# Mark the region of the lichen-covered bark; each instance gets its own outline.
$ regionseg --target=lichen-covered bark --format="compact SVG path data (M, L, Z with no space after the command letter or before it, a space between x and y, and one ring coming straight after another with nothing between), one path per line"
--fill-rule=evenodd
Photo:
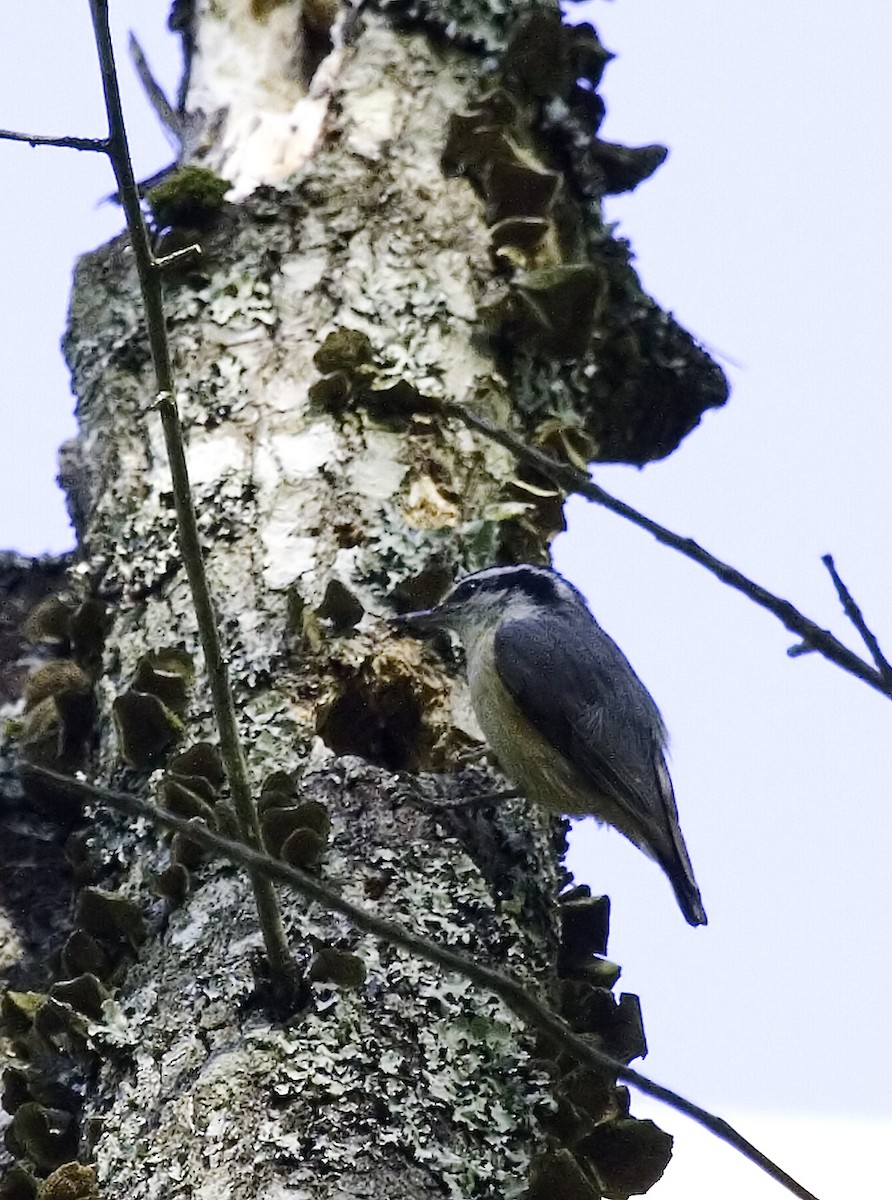
M445 690L417 646L385 635L376 614L394 585L422 571L459 524L477 521L514 467L505 453L456 430L448 440L422 422L417 434L358 410L338 416L313 407L307 389L318 377L312 358L326 332L341 325L364 331L382 358L382 385L392 376L464 396L492 365L470 346L474 276L487 262L475 197L462 181L445 179L439 165L444 125L462 90L421 36L405 39L377 22L343 78L340 137L322 151L292 194L259 194L231 213L208 241L202 279L190 277L168 288L171 334L193 486L254 779L300 767L303 794L325 798L335 826L323 874L349 896L486 960L543 980L554 949L547 902L558 887L548 825L514 804L498 820L506 842L522 831L524 870L491 861L488 874L511 882L511 893L497 893L459 842L407 801L387 767L444 767L475 730L462 698L455 701L459 733L419 751L423 677L431 697ZM252 988L251 955L262 947L246 885L231 869L206 869L187 905L146 945L119 995L128 1053L104 1066L90 1109L104 1118L94 1151L108 1196L279 1194L276 1187L325 1196L365 1187L414 1196L508 1194L523 1187L543 1082L530 1062L531 1038L500 1004L400 953L353 936L343 922L285 898L289 933L306 961L311 938L355 948L370 975L361 995L315 985L310 1010L284 1029L245 1009ZM145 650L180 644L199 656L189 596L178 561L166 463L156 416L135 288L124 242L86 258L78 269L67 348L80 401L82 457L93 469L92 509L85 541L91 573L114 607L113 656L98 684L103 712L129 684ZM104 820L93 851L124 860L131 894L161 862L150 830L140 837ZM346 630L317 614L334 580L340 581L367 611ZM189 741L212 734L206 697L200 688L187 720ZM98 759L113 776L120 760L107 722ZM516 858L496 845L490 857ZM519 882L528 870L532 900Z
M91 1108L105 1118L94 1151L107 1196L179 1195L216 1196L377 1194L385 1187L406 1196L486 1194L486 1188L513 1191L522 1180L543 1080L528 1060L529 1043L510 1014L457 977L447 976L372 939L357 939L343 921L289 901L286 908L289 933L305 965L311 939L353 947L368 967L368 984L358 993L315 984L308 1008L283 1025L250 1008L252 958L262 946L245 881L232 870L207 870L190 900L147 945L119 997L123 1020L115 1030L113 1059L103 1068ZM431 820L409 804L392 777L357 760L343 759L305 779L304 796L326 801L335 817L334 837L324 865L325 878L350 897L458 946L471 943L475 954L529 971L537 938L506 917L480 883L480 875L457 841L445 839ZM145 870L149 847L128 846L127 859Z
M201 234L203 258L167 278L167 314L194 495L254 785L276 772L294 772L301 798L324 802L333 825L321 872L349 898L520 976L556 1001L560 829L518 800L464 816L433 811L432 800L495 787L454 661L392 633L382 616L432 599L456 571L500 559L543 559L561 520L559 495L520 474L507 452L438 414L429 401L458 399L562 453L643 460L666 452L724 392L720 376L692 340L639 291L624 249L601 227L597 194L559 166L527 68L512 67L516 100L483 122L480 96L493 88L491 49L503 48L514 15L474 13L469 38L450 38L435 11L368 12L341 38L296 29L293 5L231 4L196 13L193 112L222 133L190 154L238 174L235 197ZM191 892L178 908L151 891L170 854L153 830L92 810L68 849L75 886L114 890L136 901L147 927L120 949L114 994L84 1027L46 1035L96 1067L81 1112L82 1152L95 1158L105 1197L511 1197L527 1188L529 1164L579 1101L556 1103L530 1034L498 1001L456 978L352 931L341 919L283 895L286 926L303 967L320 944L352 949L367 965L366 984L354 992L315 982L291 1021L273 1022L253 996L260 936L243 874L219 863L193 866ZM165 758L149 738L147 709L113 703L142 690L150 651L167 667L194 660L196 681L163 734L182 749L214 734L191 601L178 553L169 478L133 264L124 237L79 262L65 347L78 399L80 433L67 458L76 489L80 551L73 625L98 626L91 597L109 607L102 662L72 635L72 663L94 682L98 721L76 764L121 787L153 789ZM543 213L507 213L495 163L547 183ZM301 149L280 178L256 130L286 130L301 123ZM633 1003L616 1010L616 1054L641 1054ZM253 49L269 73L254 91L232 80ZM596 1123L624 1123L624 1098L604 1088ZM577 300L584 305L585 344L560 325ZM594 1151L578 1194L594 1196L598 1171ZM82 940L67 944L62 967L94 952ZM600 185L619 161L601 149ZM560 1177L564 1159L553 1159L539 1183ZM605 963L598 981L610 988L617 974ZM283 21L292 41L271 36Z

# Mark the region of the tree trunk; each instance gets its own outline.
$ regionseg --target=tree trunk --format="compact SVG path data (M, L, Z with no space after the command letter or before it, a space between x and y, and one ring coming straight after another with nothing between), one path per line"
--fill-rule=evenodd
M516 5L491 13L387 3L345 17L280 3L175 4L191 70L183 96L184 157L228 178L232 198L218 210L181 175L153 200L161 253L199 237L203 257L168 274L165 299L192 485L253 784L272 807L319 801L332 819L320 875L349 898L492 966L513 972L624 1061L644 1052L634 997L613 998L606 949L606 907L580 896L558 908L564 827L514 799L478 810L442 809L443 802L505 786L487 761L454 656L394 634L381 617L434 600L454 574L495 561L546 561L565 497L434 403L456 400L562 457L642 462L666 454L726 392L719 369L640 289L627 250L601 223L600 195L634 185L661 161L659 148L631 151L598 142L596 86L605 57L592 30L570 36L552 9ZM287 935L310 981L296 1011L283 1021L263 1008L261 938L245 874L100 809L54 811L53 794L30 789L30 800L63 825L74 917L49 922L34 958L14 968L6 1025L17 1050L10 1150L41 1176L73 1155L74 1133L48 1132L35 1107L77 1113L80 1156L96 1163L103 1196L114 1198L506 1197L514 1195L621 1196L644 1190L664 1169L669 1143L650 1123L628 1119L625 1090L573 1071L498 1001L457 977L352 930L345 920L281 892ZM179 787L204 796L225 829L228 813L210 757L169 758L216 738L190 596L181 561L139 290L126 236L80 260L65 346L78 399L79 435L66 463L80 540L53 662L71 660L94 687L90 703L69 674L48 699L31 694L18 734L20 753L170 801ZM40 995L91 965L113 992L88 1018L63 1018L69 994ZM320 947L352 951L366 967L360 987L337 987ZM113 923L103 891L130 898L141 914ZM41 1016L20 1012L28 989Z

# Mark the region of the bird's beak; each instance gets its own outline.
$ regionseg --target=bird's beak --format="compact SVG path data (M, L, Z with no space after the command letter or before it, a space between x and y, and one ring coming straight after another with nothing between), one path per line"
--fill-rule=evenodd
M399 628L405 628L413 632L443 628L443 615L438 607L397 615L390 618L390 623Z

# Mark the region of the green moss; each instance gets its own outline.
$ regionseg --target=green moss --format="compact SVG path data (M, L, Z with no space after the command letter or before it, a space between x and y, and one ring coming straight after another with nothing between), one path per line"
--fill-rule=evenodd
M205 229L212 226L223 205L225 195L230 187L230 183L208 169L195 166L188 166L175 171L163 181L148 191L146 198L154 221L159 228L178 227Z

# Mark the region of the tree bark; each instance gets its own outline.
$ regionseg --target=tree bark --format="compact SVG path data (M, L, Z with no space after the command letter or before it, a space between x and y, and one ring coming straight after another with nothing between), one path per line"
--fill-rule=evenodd
M708 406L725 400L724 380L704 352L641 292L625 246L602 225L599 197L646 174L660 155L604 147L593 128L593 93L573 80L600 75L593 37L569 38L551 9L482 10L456 24L449 10L384 5L347 18L257 1L178 9L191 72L183 98L184 157L227 176L233 197L217 213L193 212L159 235L159 252L199 235L203 258L169 275L165 298L192 484L254 788L286 788L327 808L332 829L319 870L349 898L527 980L625 1061L643 1052L634 997L616 1001L591 931L555 974L569 906L559 915L564 827L514 799L478 811L444 810L438 803L505 786L486 758L454 655L395 635L382 617L433 600L455 573L494 561L545 561L565 497L520 471L508 452L435 411L437 399L458 400L561 455L642 462L668 453ZM188 896L171 902L170 849L153 829L91 810L62 814L75 916L44 933L44 972L20 965L11 984L44 993L84 963L83 930L107 961L106 984L114 992L83 1026L20 1029L15 1050L33 1056L18 1101L36 1102L35 1072L67 1074L84 1157L95 1161L104 1197L390 1197L632 1194L660 1175L669 1149L647 1122L628 1121L625 1091L569 1075L501 1003L462 980L352 931L342 919L282 893L287 933L305 972L325 945L358 954L367 976L358 989L313 980L286 1021L262 1007L262 944L247 880L231 865L188 858ZM94 683L95 723L77 738L58 704L50 744L28 710L18 748L52 761L131 790L170 788L171 755L215 738L191 601L180 557L138 287L126 236L78 263L65 348L78 398L79 436L67 462L76 482L79 542L69 612L103 601L104 652L62 649ZM96 888L130 898L145 924L116 934L87 912ZM13 1117L12 1151L44 1175L63 1154L64 1140L29 1139ZM171 674L190 685L172 699ZM51 814L52 795L30 797Z

